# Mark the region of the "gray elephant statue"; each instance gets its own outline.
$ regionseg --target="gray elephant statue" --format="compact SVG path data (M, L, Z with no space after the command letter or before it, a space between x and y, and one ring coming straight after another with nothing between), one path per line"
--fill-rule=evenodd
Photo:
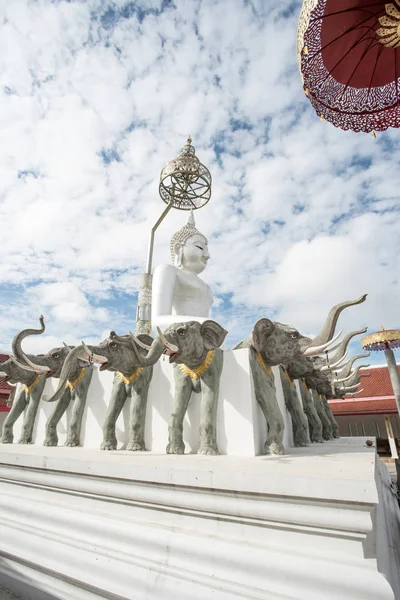
M146 335L140 335L138 340L134 340L130 334L118 335L112 330L109 336L97 346L84 344L75 348L69 353L61 373L59 386L51 401L57 400L63 392L71 375L71 371L78 358L101 364L100 369L115 372L110 401L103 426L103 440L101 444L101 450L117 450L116 423L127 398L131 399L129 432L128 437L127 450L134 451L145 450L145 422L148 392L153 372L152 365L142 367L142 360L148 352L142 348L147 344L151 344L154 340Z
M71 419L68 428L66 446L78 446L80 442L80 436L83 414L88 390L92 376L93 370L89 363L80 360L76 361L64 393L55 407L46 424L46 436L43 445L56 446L58 442L57 424L73 399L73 407ZM40 374L44 371L47 377L59 378L65 360L72 347L66 346L54 348L44 355L26 355L23 351L21 345L23 340L28 336L42 334L45 330L44 320L41 315L40 319L41 329L25 329L15 336L12 345L13 353L19 364L25 368ZM29 431L29 440L31 441L33 428L40 400L47 400L42 394L35 399L35 403L28 407L24 425Z
M348 301L337 304L330 311L321 332L313 339L303 336L293 327L265 319L261 319L256 323L252 335L235 346L233 349L249 348L249 358L254 384L256 398L266 419L268 428L268 435L264 448L265 454L283 454L285 450L283 444L284 422L277 400L274 378L271 367L277 365L286 365L297 356L313 356L319 354L332 344L335 339L333 336L339 315L345 308L362 303L366 298L366 294L354 301Z
M201 393L200 443L198 454L209 455L219 455L217 441L216 426L219 386L223 363L223 352L220 348L228 332L213 320L206 320L201 324L196 321L190 321L183 323L176 323L170 326L162 333L158 331L159 335L152 345L147 356L141 364L150 364L160 357L163 352L169 355L169 361L174 364L174 371L175 387L173 413L169 429L169 441L165 451L170 454L184 454L185 448L183 440L183 423L192 392Z
M27 444L32 442L32 438L33 428L40 400L46 381L46 375L37 373L31 369L20 366L13 358L11 358L0 364L1 376L5 377L6 381L13 386L13 396L11 408L3 424L2 435L0 439L0 443L12 443L14 439L13 427L18 418L25 412L21 436L17 442L21 444ZM17 384L21 384L18 388L14 388Z

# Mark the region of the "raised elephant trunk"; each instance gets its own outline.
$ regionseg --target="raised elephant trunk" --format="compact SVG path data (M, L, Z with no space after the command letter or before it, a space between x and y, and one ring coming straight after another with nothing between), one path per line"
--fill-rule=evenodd
M338 361L343 357L346 352L348 345L350 341L354 336L362 334L366 332L368 328L363 328L363 329L351 332L346 335L339 346L336 352L330 358L330 363L334 363Z
M338 304L333 307L330 311L327 318L325 323L321 331L311 342L311 346L319 346L325 344L332 339L334 334L337 322L341 312L348 307L360 304L364 302L367 296L366 294L365 294L356 300L352 301L346 301Z
M166 349L166 345L160 336L153 340L148 353L147 356L143 356L139 355L140 366L143 367L153 366L159 359Z
M359 354L349 359L349 361L343 365L336 371L336 375L340 377L345 377L350 374L353 364L355 361L361 358L367 358L370 354L371 353L367 353L363 354ZM320 370L324 371L329 369L329 367L324 367ZM334 368L334 365L332 365L331 368Z
M23 330L15 336L12 342L12 351L15 358L15 362L21 367L38 373L47 373L50 371L49 367L37 364L32 362L26 355L23 351L21 347L22 340L31 335L41 335L45 330L44 318L41 314L40 319L41 329L27 329Z
M360 365L345 379L348 381L347 385L352 385L357 379L358 378L364 375L359 373L361 368L366 368L370 366L368 365Z
M83 345L75 347L71 350L64 361L59 379L59 383L56 391L53 396L49 398L43 397L46 402L54 402L59 400L63 394L67 385L69 378L70 374L75 367L76 362L78 358L85 360L90 360L91 356L91 353L85 349Z

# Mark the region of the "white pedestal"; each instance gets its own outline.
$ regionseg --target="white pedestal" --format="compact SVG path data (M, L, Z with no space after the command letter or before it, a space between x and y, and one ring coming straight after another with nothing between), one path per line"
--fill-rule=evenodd
M51 448L12 445L0 447L0 581L29 600L202 600L209 598L216 600L394 600L392 585L399 594L398 567L393 549L399 542L396 521L399 517L385 481L385 471L373 449L366 448L364 438L345 438L305 448L293 449L285 456L248 458L158 455L154 453L104 452L79 448Z
M263 447L267 437L267 424L255 397L247 349L224 351L224 365L221 378L217 420L217 439L220 453L235 456L255 456L263 453ZM154 367L153 376L149 391L146 419L145 444L148 450L164 454L168 441L168 425L170 421L173 403L174 384L173 367L168 361L161 360ZM82 446L86 448L99 448L102 440L102 427L112 388L113 373L96 371L93 376L88 395L84 417L81 438ZM197 452L199 446L200 394L193 394L185 419L183 435L187 453ZM273 367L278 400L285 422L284 444L287 448L293 444L293 439L291 418L285 406L278 367ZM45 425L54 405L41 401L34 431L34 445L42 445L45 438ZM129 419L129 401L127 401L117 423L117 437L120 448L126 448ZM72 406L70 406L58 426L59 446L65 444L67 428L71 416ZM51 396L59 381L49 379L44 390L44 395ZM23 422L22 416L14 425L14 439L19 439Z

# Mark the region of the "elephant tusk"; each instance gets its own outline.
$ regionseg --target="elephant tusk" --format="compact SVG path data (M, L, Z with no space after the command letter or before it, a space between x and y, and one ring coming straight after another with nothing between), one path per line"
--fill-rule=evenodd
M105 364L109 361L106 357L99 355L93 353L83 341L81 342L86 355L87 356L80 356L78 357L82 360L88 360L91 362L93 362L101 364Z
M363 390L363 388L361 389L356 392L350 393L345 395L351 396L354 396L360 394Z
M308 348L302 353L300 353L300 356L312 356L320 354L325 351L328 347L340 337L342 333L342 330L328 342L319 346L312 346Z
M167 348L172 352L174 353L178 353L179 352L179 348L175 345L169 342L168 341L165 337L161 331L159 327L157 327L157 332L161 340L166 347Z
M31 371L37 373L48 373L52 370L48 367L34 364L24 355L25 361L26 359L26 364L19 362L14 356L10 356L10 359L19 367L28 371Z
M342 358L335 363L330 365L326 365L320 368L320 371L323 372L330 371L328 370L334 369L342 363L346 358L348 354L348 351L346 351L346 352L342 357Z
M10 383L9 381L6 382L10 387L15 388L18 384L16 383Z
M8 375L6 372L2 371L0 371L0 377L4 377Z
M332 352L338 348L340 347L343 342L343 340L340 340L339 342L330 348L329 348L325 351L329 352Z
M129 333L131 337L136 344L143 349L147 350L145 351L149 351L151 350L151 346L149 346L140 341L139 339L135 337L133 333L130 330Z

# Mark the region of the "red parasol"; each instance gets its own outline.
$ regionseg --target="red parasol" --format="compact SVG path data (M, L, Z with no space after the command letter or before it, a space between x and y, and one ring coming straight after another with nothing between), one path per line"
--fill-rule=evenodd
M324 118L342 129L368 132L385 130L389 127L400 127L400 0L394 0L390 3L376 0L304 0L299 22L297 38L297 54L305 91L320 118Z

